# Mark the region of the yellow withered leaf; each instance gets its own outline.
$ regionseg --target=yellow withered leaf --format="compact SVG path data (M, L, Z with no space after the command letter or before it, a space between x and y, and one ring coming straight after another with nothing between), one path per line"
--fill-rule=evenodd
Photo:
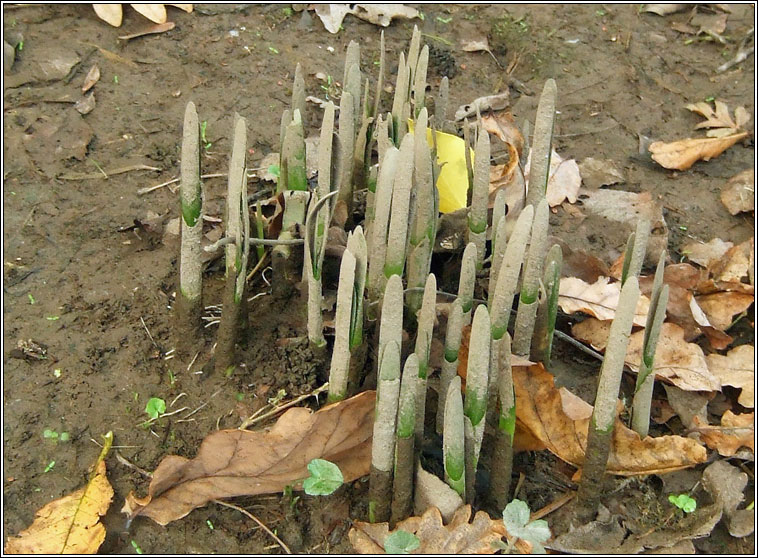
M35 519L31 526L14 537L9 537L4 550L9 554L95 554L107 535L105 528L99 521L101 516L105 515L110 505L114 492L106 476L105 456L110 448L113 438L112 431L104 436L105 445L96 463L95 468L86 486L70 494L49 503L36 512Z
M439 194L439 212L444 213L449 213L467 206L468 174L465 158L465 141L457 136L436 130L437 162L441 168L437 183L437 187ZM431 148L435 147L431 129L427 127L427 140ZM409 130L412 134L414 128L414 122L409 120ZM474 162L474 149L470 150L472 166Z
M689 169L696 162L700 160L707 161L718 156L731 146L748 136L748 132L739 132L722 137L690 138L668 143L658 141L651 144L648 149L653 159L666 169L683 170Z

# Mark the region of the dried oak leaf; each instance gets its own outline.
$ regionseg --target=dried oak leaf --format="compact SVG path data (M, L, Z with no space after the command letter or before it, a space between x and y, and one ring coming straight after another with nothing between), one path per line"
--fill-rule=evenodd
M721 200L724 205L732 215L736 215L742 212L754 211L755 207L755 184L754 169L748 169L736 175L730 179L722 189L721 194Z
M735 455L740 447L746 447L754 452L755 437L754 430L754 413L735 414L727 410L722 417L721 426L712 426L705 423L698 416L693 419L695 426L692 430L699 433L701 439L709 448L717 450L720 455L727 457Z
M662 325L655 356L654 369L657 378L662 379L686 391L720 391L720 380L710 372L703 350L698 344L685 342L683 329L675 324L667 322ZM575 337L589 343L598 350L605 350L611 321L600 321L590 318L573 326L572 333ZM639 371L644 337L644 329L631 334L624 362L634 371Z
M715 111L707 102L701 102L686 105L686 108L703 116L706 120L696 125L695 129L708 128L707 137L723 137L738 133L743 130L750 117L744 107L739 107L734 111L735 116L734 119L730 116L728 106L722 101L714 100Z
M754 302L754 295L731 291L724 291L695 297L697 304L702 310L707 318L709 323L718 330L725 331L731 324L734 316L746 310Z
M471 506L467 505L458 509L449 523L445 525L438 509L433 507L426 510L421 517L414 516L398 523L393 531L389 530L388 523L368 523L356 521L349 533L349 539L355 550L361 554L385 554L384 545L386 539L391 533L401 530L414 534L419 540L420 546L411 553L418 554L493 554L500 549L491 544L502 539L507 534L502 520L493 520L483 511L478 511L470 524ZM530 550L527 543L520 548L522 552Z
M738 399L739 404L747 408L754 408L755 366L755 356L754 345L742 345L729 351L727 355L711 354L706 357L709 368L713 375L720 379L721 384L736 387L742 390Z
M741 132L721 137L689 138L668 143L659 141L651 143L648 148L653 160L665 168L675 170L687 170L696 162L700 160L708 161L713 158L717 157L727 149L739 141L748 137L748 132Z
M9 554L96 554L106 535L106 528L98 521L108 511L114 492L106 476L105 459L99 458L94 473L85 487L47 504L37 511L32 525L17 536L8 538L4 551Z
M600 277L595 283L590 284L576 277L561 278L558 303L564 312L571 314L577 312L582 312L603 320L610 320L614 318L620 295L620 282L609 282L609 277ZM638 301L633 322L637 326L645 327L650 302L647 296L641 295Z
M541 364L528 367L514 367L513 372L516 397L516 423L521 425L535 437L544 443L549 451L570 464L579 467L583 464L590 418L571 420L564 411L561 394L554 384L554 378ZM611 452L608 461L608 472L617 475L627 476L665 473L693 466L706 460L706 449L695 440L676 436L647 437L641 440L637 433L629 429L617 417L613 433Z
M723 256L707 268L711 278L716 282L723 282L727 283L732 282L740 283L745 278L750 278L750 274L753 268L754 237L752 237L736 246L729 248ZM698 291L703 292L699 285ZM723 290L732 290L724 288Z
M271 428L263 431L221 430L208 435L203 441L196 457L192 460L172 455L165 457L155 471L146 497L140 499L130 492L122 511L132 518L138 515L145 515L162 525L183 517L211 500L236 496L280 492L288 485L297 485L308 476L307 465L314 458L326 459L338 465L347 483L369 473L374 411L375 391L366 391L346 400L326 406L315 413L306 408L298 407L286 411Z

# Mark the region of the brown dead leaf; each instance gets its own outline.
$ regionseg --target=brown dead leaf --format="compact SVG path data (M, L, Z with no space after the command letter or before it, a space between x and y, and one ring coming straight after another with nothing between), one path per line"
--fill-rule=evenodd
M600 277L594 284L589 284L579 278L569 277L560 280L559 298L558 303L564 312L571 314L577 312L582 312L603 320L612 320L619 300L620 292L620 282L609 282L609 277ZM637 304L633 323L641 327L645 326L650 302L647 296L641 295Z
M657 377L669 382L683 390L690 391L720 391L720 381L710 370L704 354L699 345L684 341L684 330L675 324L663 323L656 351L654 366L654 371ZM638 371L640 366L644 335L644 331L638 331L631 335L625 360L632 370Z
M398 523L393 531L389 530L388 523L367 523L356 520L348 535L355 551L361 554L385 554L384 546L386 538L392 533L401 530L414 534L419 539L420 545L413 553L442 555L459 554L493 554L499 550L490 544L500 540L507 534L502 520L491 519L484 511L478 511L470 524L471 506L466 504L457 510L448 525L444 525L441 514L437 508L428 508L421 517L414 516ZM527 542L518 549L523 552L531 550Z
M710 266L708 270L711 278L717 282L742 282L743 279L750 278L750 273L753 267L754 237L752 237L746 241L729 249L719 260Z
M711 325L719 331L726 331L731 324L734 316L746 310L753 303L754 295L735 292L724 291L695 297L698 305L702 309Z
M307 408L297 407L286 411L271 428L263 431L227 430L216 431L204 439L196 457L192 460L172 455L164 458L155 471L146 497L140 499L130 492L122 511L132 518L143 514L162 525L183 517L211 500L237 496L280 492L288 485L296 485L308 476L307 465L313 458L323 458L335 463L340 467L346 483L369 473L374 410L375 391L366 391L348 399L325 407L314 413Z
M722 189L721 194L721 200L724 205L732 215L736 215L742 212L754 211L755 207L755 184L754 169L748 169L736 175L730 179Z
M9 537L4 550L9 554L96 554L106 535L106 529L99 520L108 511L114 492L106 476L106 468L104 459L112 443L112 432L105 436L106 443L96 463L94 472L86 486L70 494L49 503L36 512L34 521L31 526L14 537Z
M733 245L733 243L723 241L717 237L706 243L696 241L687 244L683 246L681 251L690 261L694 262L703 267L707 267L720 259Z
M486 52L491 54L489 45L488 40L486 36L479 39L465 40L461 40L461 47L463 51L470 52Z
M684 338L684 330L676 324L667 322L662 325L655 356L654 369L656 377L687 391L719 391L721 385L719 379L711 373L705 356L699 345L686 342ZM572 327L572 334L577 338L589 343L598 350L604 350L610 329L610 321L600 321L590 318ZM624 362L635 372L639 370L644 338L644 329L631 334Z
M700 160L708 161L718 156L734 144L748 136L748 132L740 132L722 137L692 138L667 143L659 141L651 143L648 148L652 158L664 168L676 170L687 170L696 162Z
M118 39L127 41L136 38L151 34L158 34L169 31L174 29L176 23L167 21L162 23L158 23L131 34L120 36L119 35Z
M721 384L736 387L742 390L738 400L739 404L747 408L754 408L755 366L755 356L754 345L742 345L729 351L727 355L711 354L706 357L707 363L712 374L720 380Z
M623 173L620 167L612 159L598 159L589 157L582 160L579 166L582 182L587 189L597 189L603 186L611 185L621 183L625 181Z
M82 93L85 93L95 85L100 78L100 71L97 63L91 67L86 76L82 88Z
M693 431L698 432L702 440L709 448L717 450L719 454L726 457L733 456L740 447L746 447L754 452L754 413L747 413L737 415L727 410L722 417L721 426L711 426L706 424L698 417L693 418L696 426Z
M609 273L608 266L600 259L594 255L578 249L573 249L562 239L558 237L550 235L548 238L548 245L558 244L561 248L563 256L563 264L561 268L561 277L576 277L588 283L594 283L602 276L608 277ZM568 204L566 207L573 207Z
M574 159L564 159L554 150L552 150L550 161L549 177L546 192L546 198L550 207L554 207L561 204L566 200L570 203L575 203L577 199L582 179L579 171L579 167ZM529 173L531 165L531 151L525 166L525 178L528 187L529 181Z
M517 151L518 156L522 155L524 144L524 139L516 123L510 110L506 110L486 115L482 117L482 125L487 132L496 136L502 141L514 147Z
M564 413L560 392L555 386L553 377L541 364L528 367L513 367L517 421L536 438L542 441L550 451L563 460L577 467L583 464L590 418L573 420ZM694 440L677 436L647 437L641 440L637 433L629 429L617 417L614 429L611 453L608 460L608 472L616 475L629 476L669 472L690 467L706 460L706 449Z

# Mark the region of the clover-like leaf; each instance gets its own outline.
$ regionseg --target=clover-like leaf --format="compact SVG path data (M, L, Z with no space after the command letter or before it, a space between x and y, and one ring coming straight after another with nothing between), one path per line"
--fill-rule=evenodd
M508 532L512 536L527 541L532 545L533 553L543 554L546 552L542 544L551 537L551 532L547 523L545 520L539 520L529 521L530 515L530 511L528 506L525 502L515 499L507 505L503 513L503 521Z
M400 529L388 535L388 536L385 540L384 549L387 554L408 554L420 547L420 541L417 536L405 530Z
M687 494L683 493L678 495L670 494L668 498L672 504L686 513L690 513L694 512L697 506L696 500Z
M322 459L313 459L308 463L307 468L311 476L306 479L303 483L303 488L306 494L315 496L322 495L329 495L333 493L343 484L344 480L342 473L337 465L329 461Z
M145 407L145 411L151 419L155 419L161 414L165 412L166 408L166 404L164 400L160 398L153 397L149 399Z

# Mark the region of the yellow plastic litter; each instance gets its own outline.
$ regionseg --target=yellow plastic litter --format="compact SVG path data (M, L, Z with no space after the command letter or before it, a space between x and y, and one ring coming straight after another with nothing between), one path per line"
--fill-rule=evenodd
M437 153L437 162L441 169L437 182L437 187L439 194L439 209L441 213L449 213L467 206L468 176L465 158L465 143L463 139L451 134L436 131ZM427 128L427 141L432 149L434 145L431 129ZM414 122L409 119L409 130L412 134L414 128ZM474 161L474 150L470 149L472 165Z

